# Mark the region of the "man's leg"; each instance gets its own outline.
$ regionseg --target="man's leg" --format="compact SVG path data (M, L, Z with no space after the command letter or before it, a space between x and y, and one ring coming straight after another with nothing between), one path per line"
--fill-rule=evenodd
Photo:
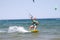
M34 29L35 31L37 27L37 26L35 24Z
M33 29L34 27L32 24L29 28L29 30Z

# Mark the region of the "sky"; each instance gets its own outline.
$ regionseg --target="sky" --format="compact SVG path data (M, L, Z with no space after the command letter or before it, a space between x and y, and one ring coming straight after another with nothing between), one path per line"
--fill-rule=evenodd
M60 0L35 0L33 3L33 0L0 0L0 20L3 19L30 19L30 14L39 19L42 18L60 18ZM54 9L57 8L56 10Z

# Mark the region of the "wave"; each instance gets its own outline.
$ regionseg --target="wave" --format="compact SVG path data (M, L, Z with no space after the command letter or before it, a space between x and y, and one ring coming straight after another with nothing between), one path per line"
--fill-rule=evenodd
M8 29L8 33L17 32L24 33L29 32L31 31L27 31L24 27L20 26L10 26Z

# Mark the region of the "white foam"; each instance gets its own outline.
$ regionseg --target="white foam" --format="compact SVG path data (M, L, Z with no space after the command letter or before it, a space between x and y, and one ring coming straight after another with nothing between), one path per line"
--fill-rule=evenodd
M8 29L8 33L15 32L21 32L25 33L26 32L30 32L26 30L25 29L25 28L21 26L17 27L19 26L10 26Z
M18 27L17 30L19 32L29 32L23 28L25 27Z

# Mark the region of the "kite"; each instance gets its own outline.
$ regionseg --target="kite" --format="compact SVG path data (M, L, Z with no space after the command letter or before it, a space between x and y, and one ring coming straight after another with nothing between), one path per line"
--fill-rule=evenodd
M57 10L57 8L54 9Z

